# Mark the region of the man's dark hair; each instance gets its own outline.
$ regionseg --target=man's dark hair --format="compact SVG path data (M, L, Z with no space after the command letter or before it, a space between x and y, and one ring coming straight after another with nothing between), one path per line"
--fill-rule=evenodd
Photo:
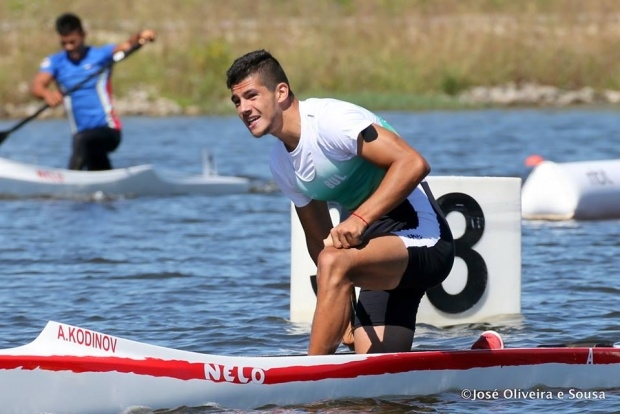
M64 36L76 32L82 33L84 32L80 18L76 15L71 13L65 13L56 18L56 30L59 35Z
M258 74L263 85L273 91L279 83L285 83L290 87L288 79L283 69L277 59L264 49L260 49L246 54L236 59L226 73L227 77L227 87L230 89L251 75ZM292 90L289 96L293 96Z

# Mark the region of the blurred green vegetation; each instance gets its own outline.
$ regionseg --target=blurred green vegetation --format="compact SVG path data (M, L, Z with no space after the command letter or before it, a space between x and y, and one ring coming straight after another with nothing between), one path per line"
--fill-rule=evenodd
M142 28L154 28L160 37L115 69L115 93L122 97L130 88L146 86L186 107L195 106L205 113L233 113L225 84L225 71L237 56L254 49L265 48L278 58L289 75L293 89L299 97L330 96L345 98L375 109L432 109L458 106L455 96L468 87L481 85L488 86L511 82L528 81L570 89L590 86L596 89L620 89L618 62L620 58L620 0L389 0L177 0L163 1L141 0L124 1L76 0L0 0L0 104L31 101L27 86L43 57L60 49L53 25L57 15L70 10L82 17L91 43L98 44L121 41Z

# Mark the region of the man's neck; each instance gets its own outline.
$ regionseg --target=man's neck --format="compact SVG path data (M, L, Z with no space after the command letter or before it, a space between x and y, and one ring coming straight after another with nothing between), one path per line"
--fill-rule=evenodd
M69 59L74 62L78 62L82 60L85 56L88 49L88 46L84 45L83 46L79 48L79 49L72 52L67 52L68 54Z
M272 134L282 141L289 151L295 150L299 142L301 134L301 119L299 109L299 101L297 98L293 98L289 104L284 109L282 113L282 129L276 134Z

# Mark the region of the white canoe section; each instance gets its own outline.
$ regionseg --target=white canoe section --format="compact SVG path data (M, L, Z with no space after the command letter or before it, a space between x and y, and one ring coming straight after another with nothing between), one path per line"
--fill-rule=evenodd
M282 406L345 398L378 398L382 396L421 396L450 391L477 390L543 390L547 387L601 391L620 387L620 349L611 347L553 348L521 348L494 350L430 351L366 355L342 354L327 356L217 356L148 345L61 323L49 322L37 339L28 345L0 351L0 400L3 413L113 413L140 406L158 409L188 406L215 405L229 409L257 408L269 404Z
M522 214L525 219L558 220L568 220L609 219L620 218L620 159L609 160L557 163L550 161L543 161L532 170L522 187Z
M250 181L244 177L223 176L206 172L200 175L184 175L172 172L155 170L152 165L143 165L104 171L76 171L44 167L0 158L0 195L7 197L23 197L40 196L63 197L88 196L100 192L106 195L120 195L133 196L156 195L201 194L216 194L247 193L250 188Z

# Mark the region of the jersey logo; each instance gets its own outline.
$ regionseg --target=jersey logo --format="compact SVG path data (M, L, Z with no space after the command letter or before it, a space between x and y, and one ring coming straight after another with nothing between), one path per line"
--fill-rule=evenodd
M324 183L327 187L332 189L339 185L340 184L345 180L346 180L347 176L343 176L336 174L324 181Z

